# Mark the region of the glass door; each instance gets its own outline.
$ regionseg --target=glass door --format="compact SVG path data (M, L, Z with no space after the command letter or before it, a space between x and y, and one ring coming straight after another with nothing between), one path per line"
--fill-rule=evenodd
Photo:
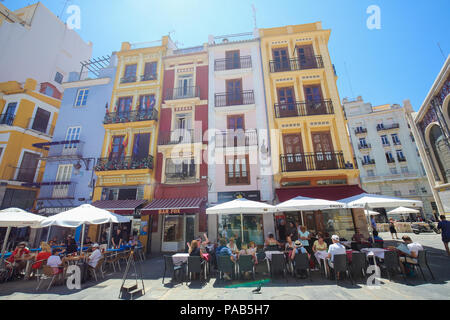
M55 182L70 182L72 173L73 165L71 164L69 165L59 165L57 174ZM68 196L69 184L58 184L54 186L53 191L53 198L65 198Z

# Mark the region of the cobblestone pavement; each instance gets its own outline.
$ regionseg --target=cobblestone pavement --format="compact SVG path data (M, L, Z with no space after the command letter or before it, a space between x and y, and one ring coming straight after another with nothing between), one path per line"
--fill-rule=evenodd
M213 299L228 300L240 299L245 300L292 300L355 299L375 300L384 299L450 299L450 258L446 254L440 236L432 233L418 235L409 234L413 240L422 244L429 252L429 264L434 274L436 280L432 282L429 272L425 270L426 281L419 275L404 281L401 275L395 275L390 282L383 272L380 286L367 286L365 279L358 280L356 284L352 285L349 280L340 280L337 286L335 281L323 279L316 270L312 275L312 280L298 280L288 277L287 281L280 277L263 285L261 294L255 295L251 291L256 287L255 283L235 288L227 288L231 285L249 283L244 280L229 282L218 280L213 276L209 282L201 284L198 280L188 284L172 284L167 277L163 286L162 277L164 266L163 257L159 256L148 259L142 266L144 274L144 282L146 294L137 299L162 300L209 300ZM122 273L112 273L108 271L104 280L100 279L98 283L90 281L82 285L82 290L70 290L65 286L53 286L48 292L44 282L45 289L34 290L38 283L34 280L25 281L21 280L0 284L0 300L31 300L40 299L103 300L118 299L122 277ZM267 270L260 270L256 280L268 279L268 276L263 276L262 272ZM391 240L390 233L380 233L384 240Z

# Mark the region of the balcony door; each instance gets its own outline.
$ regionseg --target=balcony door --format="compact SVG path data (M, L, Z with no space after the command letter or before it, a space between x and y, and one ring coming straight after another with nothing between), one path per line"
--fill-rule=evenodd
M31 183L34 182L34 179L39 160L40 155L38 154L28 152L24 152L22 160L17 177L17 181L27 182Z
M326 112L326 108L323 101L323 97L321 88L320 84L316 84L318 85L312 85L304 86L304 92L306 100L306 107L307 115L312 115L325 114Z
M231 80L226 80L226 93L227 99L226 104L227 106L238 105L242 105L243 103L242 90L242 79L233 79Z
M279 116L282 117L287 117L296 116L298 115L295 102L296 102L295 96L294 89L293 87L282 87L284 88L279 88L277 89L278 93L279 111Z
M145 133L141 134L135 134L134 136L133 153L133 160L138 160L136 161L142 160L147 158L149 154L150 134L151 133Z
M14 120L15 112L17 104L16 102L12 103L9 103L7 107L6 112L3 116L0 122L0 124L3 124L12 125Z
M234 50L232 51L226 51L225 55L226 57L226 70L234 69L238 69L241 67L240 64L240 51L238 50Z
M81 127L70 127L67 129L65 141L77 141L80 139L80 135ZM79 143L66 143L68 144L64 144L63 151L63 155L72 155L76 153L77 148L79 145Z
M301 69L315 68L316 66L316 62L315 62L313 46L311 45L305 45L301 46L297 46L297 53L300 66Z
M286 48L277 48L272 50L274 63L274 71L289 71L290 69L289 59L288 48L284 47Z
M182 142L187 143L191 143L193 140L193 132L191 129L192 126L191 121L192 118L190 114L176 114L175 123L175 129L172 134L171 140L175 142L182 143Z
M334 169L338 168L337 167L337 160L333 148L332 140L330 132L316 132L312 134L312 138L315 155L314 158L315 158L316 170Z
M55 181L56 183L61 182L70 182L71 180L73 165L71 164L69 165L59 165ZM58 185L58 184L54 186L52 198L65 198L68 196L69 186L68 184L62 184Z
M129 111L131 111L132 103L132 97L121 97L123 98L119 98L117 107L116 107L118 114L123 116L128 115Z
M113 136L112 138L112 142L110 150L109 159L112 160L119 160L123 159L125 155L123 141L124 143L124 137L123 135L121 136Z
M47 129L51 114L50 112L40 108L38 108L33 122L32 129L43 133L47 133Z
M296 133L292 134L283 134L283 142L285 158L284 160L286 169L286 171L302 171L306 170L306 161L303 149L302 138L300 133Z
M187 75L183 75L179 76L178 81L178 86L176 94L176 98L188 98L193 97L194 88L193 87L193 77L192 73Z
M231 115L227 116L227 147L245 146L245 133L244 114L238 115Z

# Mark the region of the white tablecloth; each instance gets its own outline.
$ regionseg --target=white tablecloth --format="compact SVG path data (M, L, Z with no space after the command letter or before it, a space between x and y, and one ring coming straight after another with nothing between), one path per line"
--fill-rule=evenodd
M340 241L341 243L342 244L347 247L350 248L351 246L352 241Z
M320 263L319 259L320 260L325 260L328 256L328 252L326 251L317 251L315 254L315 256Z
M271 261L272 257L272 254L283 254L283 252L279 251L265 251L266 257L267 259Z
M361 251L362 252L366 253L367 256L375 256L381 259L384 259L384 253L389 250L380 248L362 248Z
M189 255L189 253L178 253L174 255L173 254L172 258L174 265L180 265L187 262Z

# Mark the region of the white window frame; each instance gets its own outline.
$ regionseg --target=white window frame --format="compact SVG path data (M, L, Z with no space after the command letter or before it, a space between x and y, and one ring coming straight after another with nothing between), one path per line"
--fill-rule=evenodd
M14 177L15 182L17 179L18 174L20 170L20 168L23 158L25 152L27 152L39 155L41 157L42 157L42 153L38 152L28 149L22 149L21 152L21 154L17 163L16 166ZM33 182L36 182L37 177L39 173L39 171L41 164L41 160L39 160L37 165L35 175L33 179Z
M82 88L78 89L76 97L74 103L74 107L84 107L87 105L87 101L89 98L90 88L88 87L86 88ZM81 103L79 106L77 103L79 98L82 93ZM85 99L85 104L83 104L83 102ZM86 95L86 91L88 92Z

